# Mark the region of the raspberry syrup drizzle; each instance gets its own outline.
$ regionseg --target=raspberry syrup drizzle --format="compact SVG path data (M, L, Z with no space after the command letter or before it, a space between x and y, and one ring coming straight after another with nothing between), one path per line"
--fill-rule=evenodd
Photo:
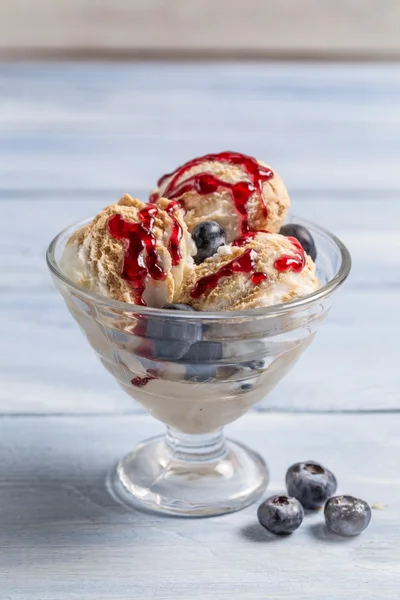
M155 377L153 376L149 376L141 377L137 376L130 381L133 386L141 388L146 386L149 381L151 381L155 379Z
M165 175L159 179L157 186L161 186L168 178L172 178L161 196L172 199L177 199L189 191L195 191L200 195L208 195L220 189L229 190L240 218L240 229L242 233L249 232L249 227L247 209L247 203L253 194L257 193L265 219L269 213L264 199L262 187L263 183L274 177L273 171L267 167L263 167L256 159L239 153L226 151L218 154L209 154L189 161L172 173ZM178 181L188 171L204 162L211 161L240 166L245 170L250 181L240 181L234 184L224 181L209 173L203 172L189 177L178 185ZM150 195L150 202L155 202L160 195L156 192Z
M304 250L299 241L295 237L288 236L287 238L295 247L297 251L294 255L284 255L275 261L274 266L277 271L281 272L285 272L290 270L297 273L302 271L305 265L305 255Z
M142 297L145 289L145 281L148 274L153 280L164 280L166 276L162 269L158 263L158 256L156 250L156 239L153 230L154 221L158 211L156 207L152 206L148 206L140 211L138 214L139 223L134 223L126 220L119 214L112 215L108 221L108 230L111 236L119 240L123 240L125 244L125 252L122 265L121 277L129 283L135 291L136 299L136 304L145 306L146 304ZM146 250L146 257L143 256Z
M252 275L251 280L254 285L257 285L261 283L267 279L267 275L265 273L261 272L257 272Z
M191 298L198 298L207 292L209 292L214 289L222 278L231 276L235 273L252 273L251 279L252 283L257 284L265 280L268 277L263 273L255 272L255 263L257 256L257 252L253 249L247 249L243 254L224 265L215 273L200 278L191 292Z
M174 201L169 203L165 210L170 217L172 221L173 225L172 230L169 241L168 249L170 253L172 261L172 265L177 266L182 258L179 245L182 238L183 232L182 228L178 220L174 214L175 210L180 207L180 203Z

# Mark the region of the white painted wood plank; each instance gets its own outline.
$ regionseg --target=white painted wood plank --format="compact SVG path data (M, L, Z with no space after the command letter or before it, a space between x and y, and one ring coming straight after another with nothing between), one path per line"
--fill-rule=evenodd
M338 0L332 4L315 0L287 0L283 3L276 0L230 0L229 6L222 0L175 0L171 2L164 0L116 0L100 3L95 0L70 0L66 2L53 2L49 0L3 0L1 7L0 31L1 49L48 49L59 50L84 49L179 50L183 53L192 50L214 51L218 50L272 52L290 52L294 55L303 51L313 51L315 55L379 55L400 50L398 31L400 20L400 9L396 0L383 0L378 10L364 0Z
M163 430L145 417L37 418L1 419L2 457L0 464L0 561L2 599L63 600L67 597L83 600L121 600L158 598L180 600L269 600L354 599L354 590L362 600L395 600L399 586L400 484L397 475L400 467L398 445L399 415L252 415L244 417L228 429L229 434L262 453L271 468L270 494L283 491L285 470L294 461L311 458L321 461L337 474L340 492L358 495L371 503L383 503L384 510L374 511L370 527L359 537L343 541L325 532L322 513L307 515L301 528L288 538L272 538L257 525L255 506L228 516L202 520L167 518L136 512L127 512L110 497L104 485L104 477L119 457L140 440Z
M384 191L400 190L400 174L397 157L400 153L400 66L310 65L298 64L198 64L174 65L142 64L1 66L0 71L0 188L8 190L115 189L149 188L159 175L194 155L228 148L241 150L269 161L284 176L289 188L305 190L347 190L350 194L361 189L379 195Z

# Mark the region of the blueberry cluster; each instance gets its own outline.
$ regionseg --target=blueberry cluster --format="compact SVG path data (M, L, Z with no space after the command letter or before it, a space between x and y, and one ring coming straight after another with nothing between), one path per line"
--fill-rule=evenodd
M257 515L260 523L264 528L276 535L289 534L296 530L302 523L304 516L304 509L315 510L325 505L324 511L325 521L328 528L335 533L342 536L352 536L360 534L369 524L371 517L371 510L368 504L364 501L348 495L342 496L333 496L337 487L337 480L331 471L314 461L296 463L287 469L286 478L286 483L288 495L275 495L267 499L259 506Z

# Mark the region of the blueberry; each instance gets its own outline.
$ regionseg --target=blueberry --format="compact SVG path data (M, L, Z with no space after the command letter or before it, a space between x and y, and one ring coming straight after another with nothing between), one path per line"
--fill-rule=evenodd
M317 255L317 251L315 243L313 238L311 234L304 226L296 224L288 224L283 226L280 230L280 234L287 236L295 237L299 241L303 248L306 253L315 261Z
M242 365L252 370L260 370L264 368L265 366L265 361L263 360L255 360L244 363L241 364L244 364Z
M190 346L187 352L181 359L186 363L186 372L185 379L195 381L205 381L216 378L218 362L223 357L223 351L222 344L218 342L204 341L198 341Z
M222 345L220 342L215 342L202 340L195 343L191 346L189 350L184 357L185 362L202 363L213 363L220 360L223 356Z
M151 341L152 358L163 360L179 360L188 352L192 344L200 340L202 335L201 329L201 325L193 322L187 322L186 319L178 319L174 317L168 318L155 316L148 319L146 333L146 338ZM189 312L194 310L190 306L183 304L170 304L163 307L164 309L175 310L181 310Z
M337 487L337 482L335 477L330 471L314 461L295 463L287 470L286 477L286 482L288 494L297 498L306 509L317 509L324 505L327 499L331 497L335 492Z
M331 497L325 505L324 514L327 527L338 535L345 536L351 536L360 534L368 525L371 519L371 510L368 504L362 500L348 495Z
M197 248L197 253L194 258L195 263L198 264L202 263L205 259L215 254L220 246L224 245L226 240L224 231L218 223L214 221L204 221L196 226L192 232L192 237Z
M302 523L304 516L304 511L302 506L297 499L289 496L274 495L266 500L259 506L257 514L260 524L271 533L279 535L285 534L289 534L296 530Z
M245 382L241 384L240 389L245 392L249 391L253 389L253 384L249 382Z

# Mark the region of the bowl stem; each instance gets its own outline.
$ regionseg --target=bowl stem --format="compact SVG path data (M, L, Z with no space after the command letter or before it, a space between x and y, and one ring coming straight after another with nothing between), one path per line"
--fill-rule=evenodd
M173 454L174 460L193 463L203 463L212 462L220 459L225 456L227 450L223 428L217 430L206 434L189 434L181 432L174 428L167 426L165 441L167 446Z

